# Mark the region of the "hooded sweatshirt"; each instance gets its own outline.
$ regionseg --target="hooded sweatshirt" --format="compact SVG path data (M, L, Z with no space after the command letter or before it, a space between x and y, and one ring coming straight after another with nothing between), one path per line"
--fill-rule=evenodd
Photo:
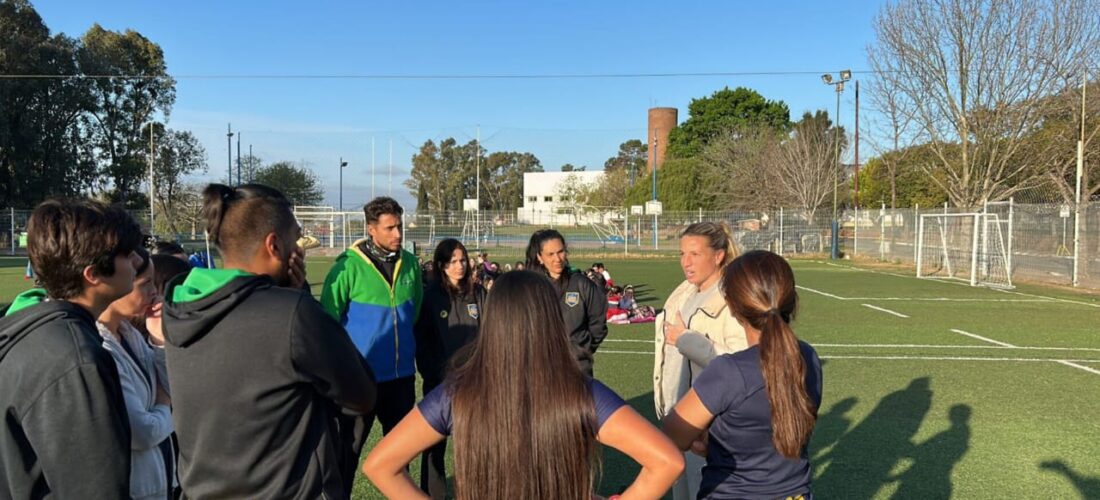
M376 396L374 380L342 327L320 308L320 304L306 291L276 286L269 277L252 275L238 270L194 269L188 276L175 279L168 287L163 321L169 377L172 382L173 414L180 447L179 477L185 498L349 498L340 474L343 450L334 421L340 407L362 414L371 410Z
M20 296L0 322L0 407L5 417L0 426L0 498L12 499L53 498L126 498L129 494L130 457L130 432L117 370L110 354L101 347L94 319L85 308L66 301L44 301L45 293L38 288Z

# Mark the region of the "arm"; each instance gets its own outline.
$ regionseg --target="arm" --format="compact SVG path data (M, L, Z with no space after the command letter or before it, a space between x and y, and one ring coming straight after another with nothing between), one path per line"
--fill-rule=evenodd
M676 450L675 446L648 421L628 406L623 406L612 414L600 429L597 438L600 443L616 449L625 454L643 467L633 482L621 495L622 499L659 498L667 492L685 468L683 455Z
M169 437L173 429L170 407L159 399L152 409L147 409L147 398L140 386L146 385L144 379L135 379L131 371L120 371L119 375L122 392L131 433L131 449L135 451L142 451L157 447L162 442ZM154 390L158 389L154 384Z
M339 258L326 277L322 289L321 304L325 311L336 321L342 324L350 301L351 280L346 265L347 256L345 255Z
M434 331L435 319L429 310L428 303L421 308L413 329L416 349L415 356L417 369L426 383L431 386L437 386L441 377L439 369L442 363L438 351L437 336Z
M718 354L712 341L702 334L691 330L685 330L677 339L675 345L681 354L686 358L698 365L705 368Z
M663 421L663 431L679 449L685 451L689 449L694 441L700 440L714 418L703 404L696 392L692 388Z
M376 385L364 360L343 327L322 310L314 300L303 292L299 298L290 335L291 360L296 371L323 396L334 401L340 406L359 413L366 413L373 409L376 397Z
M415 408L400 421L398 425L375 446L364 462L362 471L369 479L387 498L420 499L430 498L412 481L407 470L407 465L424 451L446 438L430 426L418 408Z
M608 334L607 323L606 325L607 316L608 302L605 295L601 294L597 286L589 280L584 279L585 286L587 290L588 296L585 301L586 310L588 322L588 330L591 336L590 351L594 354Z
M37 463L46 479L51 494L59 498L129 498L130 489L130 435L116 368L107 351L102 351L94 364L84 364L74 368L45 391L31 406L21 422L27 437L37 456Z

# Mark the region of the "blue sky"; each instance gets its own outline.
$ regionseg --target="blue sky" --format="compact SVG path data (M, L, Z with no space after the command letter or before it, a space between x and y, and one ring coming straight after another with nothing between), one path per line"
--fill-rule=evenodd
M687 119L687 103L725 86L747 86L788 104L794 117L808 110L835 107L835 94L819 80L818 73L849 68L857 72L868 67L865 47L874 40L872 22L882 3L877 1L561 2L472 1L468 2L153 2L132 0L105 2L39 0L33 3L51 29L77 37L96 22L111 30L135 29L163 47L170 72L178 77L176 102L168 126L193 131L209 152L210 178L226 176L226 123L242 133L242 145L265 160L305 161L324 181L329 203L336 205L339 157L351 163L344 176L344 200L347 207L364 202L371 194L371 138L375 141L376 194L389 194L389 145L393 142L393 195L410 207L413 200L404 186L412 154L427 139L473 140L479 124L484 147L490 151L513 150L534 152L548 171L567 163L599 169L625 139L643 139L649 106L680 107L680 121ZM242 78L215 79L187 77L217 75L430 75L763 72L806 71L811 74L704 77L569 79L444 79L422 80ZM853 92L843 94L841 122L850 126L853 119ZM861 102L861 128L866 133L871 110L866 99ZM872 153L864 141L862 157Z

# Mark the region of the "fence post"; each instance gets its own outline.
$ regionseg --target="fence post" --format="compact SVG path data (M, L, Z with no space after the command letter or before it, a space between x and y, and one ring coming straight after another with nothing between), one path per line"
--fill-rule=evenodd
M860 212L857 207L855 210L855 216L853 234L853 251L852 253L853 257L858 256L858 228L860 224Z
M15 221L14 206L10 210L11 236L11 243L10 254L15 255L15 250L17 241Z
M1013 243L1014 213L1014 197L1010 197L1009 203L1008 226L1008 244L1006 264L1007 266L1007 273L1009 278L1009 282L1011 285L1011 278L1013 271Z
M885 223L886 219L885 204L886 203L882 202L880 220L880 261L887 261L886 255L885 248ZM894 222L893 219L894 214L890 214L892 225L892 227Z
M783 207L780 207L779 212L779 239L778 250L777 254L781 256L783 255L784 241L784 211Z
M919 276L919 246L922 233L922 229L920 221L919 203L914 203L914 222L917 222L916 227L918 233L916 238L914 238L915 245L914 246L914 260L917 264L918 268L918 278Z
M629 243L629 208L624 213L624 230L623 234L624 252L624 257L629 255L628 249Z

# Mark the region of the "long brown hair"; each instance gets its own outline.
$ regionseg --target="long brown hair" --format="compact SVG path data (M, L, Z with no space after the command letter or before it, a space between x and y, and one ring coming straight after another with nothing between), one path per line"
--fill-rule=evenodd
M784 457L797 458L810 438L817 416L817 408L808 394L805 381L806 367L797 338L789 324L794 318L798 302L793 271L783 258L773 253L759 250L749 252L737 258L724 269L722 280L723 294L734 316L760 331L759 346L763 376L771 408L772 438L775 447Z
M590 500L599 466L596 442L596 414L588 382L578 366L562 320L557 292L547 277L530 271L514 271L501 275L489 295L479 333L467 358L449 374L449 383L452 391L457 495L459 499L505 498L548 498L566 500Z

